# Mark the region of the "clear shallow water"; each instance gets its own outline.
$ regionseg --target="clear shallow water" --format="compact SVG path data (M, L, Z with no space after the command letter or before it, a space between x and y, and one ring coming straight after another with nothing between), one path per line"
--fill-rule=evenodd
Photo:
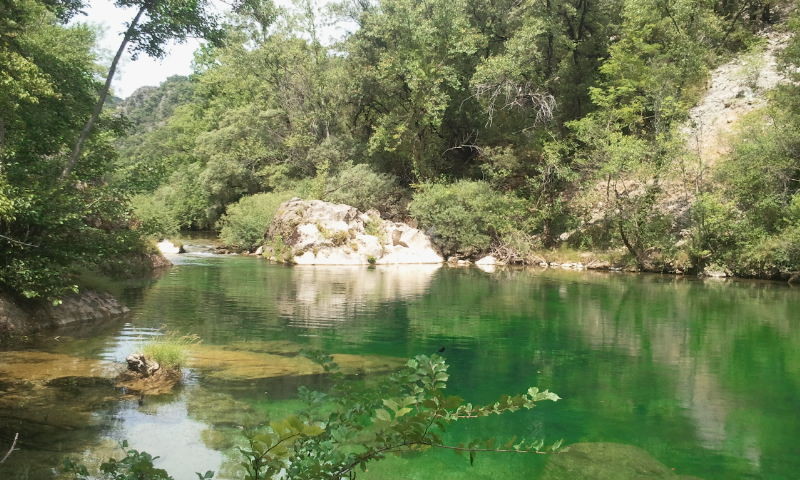
M454 441L486 436L563 438L565 443L614 442L636 446L677 473L707 479L728 478L787 479L800 477L800 315L800 290L776 283L700 281L667 276L512 270L487 273L479 270L426 267L367 268L351 267L282 267L247 257L222 257L199 253L178 257L175 266L157 279L114 285L117 294L133 309L130 316L113 324L33 340L31 350L118 361L159 328L202 337L204 345L227 345L242 341L288 341L330 352L407 357L443 348L451 368L451 391L473 402L487 402L504 393L516 393L534 385L556 391L564 400L507 416L457 426L449 436ZM296 386L307 383L324 388L324 380L313 377L228 381L189 371L188 383L176 393L139 403L134 399L120 399L111 385L52 385L45 391L33 384L25 389L0 376L0 439L22 432L22 449L0 468L0 478L48 479L64 454L87 452L91 457L109 453L121 438L162 458L159 462L180 480L192 478L193 472L211 469L226 474L233 467L226 460L242 416L292 411ZM539 456L479 455L475 466L449 452L429 452L422 455L392 458L371 467L364 478L437 479L541 478L549 458Z

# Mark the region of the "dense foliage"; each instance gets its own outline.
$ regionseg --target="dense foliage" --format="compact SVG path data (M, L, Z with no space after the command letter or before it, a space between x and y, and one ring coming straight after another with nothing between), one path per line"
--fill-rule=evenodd
M109 182L118 155L114 143L124 130L125 122L117 116L100 115L113 73L113 63L104 86L99 80L94 31L85 24L65 24L86 5L81 0L9 0L0 4L0 259L0 290L24 299L53 300L78 289L76 277L82 269L124 271L123 259L127 256L140 257L150 250L138 232L130 227L136 224L125 199L134 191L128 184ZM223 31L216 24L216 15L206 13L204 1L178 0L147 2L119 0L118 6L135 6L149 14L140 23L132 22L119 52L128 46L133 54L163 55L167 39L184 39L188 35L206 35L212 40L220 40ZM152 230L173 229L162 222Z
M118 201L126 195L118 187L99 180L110 171L115 154L112 142L119 123L105 118L88 144L84 160L75 170L71 182L61 182L59 173L63 167L64 155L92 107L97 86L93 31L82 25L66 27L60 22L70 13L63 9L72 3L52 2L45 4L31 0L4 2L0 10L0 170L0 255L3 263L0 272L0 288L26 298L55 298L76 288L73 274L78 266L97 266L109 259L141 248L137 237L124 227L128 220L126 208Z
M779 86L771 93L768 108L753 113L740 130L732 153L724 162L717 173L721 189L707 194L704 202L698 205L698 214L702 216L696 227L697 247L706 261L720 263L739 275L774 275L788 271L797 271L800 266L800 89L797 68L800 64L800 37L793 36L781 58L787 74L795 82ZM800 26L800 16L791 22L794 31Z
M646 269L701 270L710 263L750 264L748 272L761 275L794 270L791 237L784 237L772 271L743 259L752 249L717 244L713 255L702 238L702 211L711 201L707 195L730 174L711 176L685 170L692 157L680 128L704 88L710 67L757 46L760 29L785 27L788 11L784 2L740 1L716 2L641 0L583 1L387 0L336 4L332 20L348 20L356 25L338 44L324 44L320 33L328 20L309 0L288 11L262 1L239 11L224 46L204 48L196 57L196 72L187 79L173 79L123 107L130 119L141 115L136 103L151 111L158 98L174 102L153 120L135 122L143 127L122 139L119 183L161 202L159 209L172 212L168 226L208 228L247 214L236 201L261 192L303 191L301 196L351 204L363 210L374 208L393 218L414 217L446 254L469 255L502 250L515 259L533 258L525 252L566 242L573 247L625 251L630 263ZM676 212L665 207L678 188L693 207ZM752 131L772 154L780 148L763 129ZM764 188L772 192L782 175L770 168ZM232 238L231 245L254 249L255 243ZM268 217L252 211L251 226ZM750 142L752 159L763 154ZM235 213L218 222L232 204Z
M559 246L625 252L628 262L644 269L698 272L712 264L742 275L776 276L798 270L797 170L797 85L786 84L770 94L769 108L752 114L731 155L710 168L693 169L697 154L688 150L681 127L703 91L711 68L737 54L749 59L743 73L754 86L758 73L759 31L784 28L791 38L781 60L788 75L795 75L798 47L790 2L779 0L680 1L644 0L497 0L379 0L337 3L324 12L311 0L302 0L288 10L266 0L235 1L225 24L200 0L121 1L142 13L119 46L135 53L163 56L165 40L203 34L210 42L196 53L193 74L141 90L112 111L95 116L104 99L91 29L64 23L84 6L77 0L12 0L0 6L0 247L4 263L0 278L3 289L24 297L55 298L75 288L76 271L143 248L141 238L171 236L182 229L221 229L227 244L254 250L274 211L272 199L284 192L372 209L397 220L413 220L432 235L444 253L466 256L502 250L509 259L528 260L535 249ZM335 44L323 38L331 21L349 21L352 30ZM685 207L673 208L679 195Z
M229 206L226 213L219 220L221 240L229 245L251 250L263 244L264 226L270 223L280 204L292 198L294 194L293 192L276 192L262 193L244 197L237 202Z
M454 254L459 252L476 253L489 249L495 241L518 229L524 229L527 225L525 201L513 194L502 193L492 189L486 182L461 180L451 184L429 183L420 185L414 195L414 199L410 206L410 213L423 225L429 227L428 232L441 247L446 254Z

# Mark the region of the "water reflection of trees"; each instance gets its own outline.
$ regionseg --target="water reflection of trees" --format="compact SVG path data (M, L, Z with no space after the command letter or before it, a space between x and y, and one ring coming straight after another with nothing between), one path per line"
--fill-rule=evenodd
M582 419L570 427L584 439L638 442L657 453L682 456L689 463L706 454L737 472L766 471L770 462L777 471L795 471L800 464L792 464L789 444L800 429L796 416L787 411L800 400L798 385L800 365L800 316L791 314L800 307L800 296L780 285L755 282L706 283L673 277L647 276L617 276L550 272L536 276L513 271L500 276L483 276L470 271L468 281L444 278L432 285L428 296L409 310L409 321L418 336L438 338L478 353L463 360L466 373L453 383L467 386L466 391L485 391L481 386L504 377L509 383L520 377L552 388L568 398Z
M375 268L355 267L288 267L268 264L253 258L206 259L202 268L183 266L142 293L134 308L140 326L157 326L167 322L171 328L200 335L206 342L224 343L235 338L260 338L265 339L286 338L286 328L310 331L321 328L335 330L345 322L349 331L361 332L359 328L350 328L361 319L374 316L379 309L388 304L413 300L426 292L439 267L435 265L380 266ZM357 335L347 341L358 341Z
M530 418L553 432L565 432L568 441L616 441L640 445L668 465L686 465L697 475L718 470L724 477L751 474L767 477L800 470L800 462L790 448L800 426L792 409L800 400L800 293L775 283L700 281L670 276L500 270L491 274L470 268L408 273L356 268L292 268L267 265L254 259L224 259L225 266L214 264L168 275L147 291L137 309L141 319L198 334L211 344L243 338L288 338L332 351L351 350L402 356L431 352L443 345L453 368L454 391L476 401L487 401L498 394L534 384L552 388L568 400ZM512 431L520 426L498 421L486 431Z

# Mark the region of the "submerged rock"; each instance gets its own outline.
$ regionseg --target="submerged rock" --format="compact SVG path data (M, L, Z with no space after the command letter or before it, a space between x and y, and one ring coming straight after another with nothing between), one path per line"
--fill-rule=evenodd
M136 372L128 371L121 373L115 386L122 389L129 394L152 395L161 395L171 393L174 389L182 380L182 372L178 369L159 369L147 376Z
M679 475L653 457L643 449L630 445L614 443L579 443L568 446L566 451L552 455L546 466L541 480L571 480L575 479L612 480L645 480L652 479L691 480L696 478Z
M307 201L293 199L280 206L265 236L267 243L273 246L265 248L265 255L279 261L309 265L421 264L440 263L444 260L435 249L427 235L417 229L405 224L382 219L377 211L362 212L348 205L330 203L317 200ZM287 250L281 251L280 244Z
M224 347L204 345L196 345L190 351L188 366L202 370L207 377L220 380L246 380L323 374L324 371L320 365L301 355L290 356L244 350L234 350ZM389 357L344 354L332 354L333 359L339 366L342 372L346 374L387 372L401 367L405 362L401 359Z
M113 378L116 374L116 368L113 363L63 354L34 351L6 351L0 353L0 379L13 381L36 382L49 382L61 378L84 377Z
M230 343L220 347L227 350L239 350L263 353L280 354L297 354L305 348L303 345L287 340L249 340Z
M207 389L192 389L188 392L187 403L187 412L190 417L211 426L213 430L218 431L228 428L237 430L237 435L241 435L240 427L254 427L264 421L264 416L260 414L248 403L237 400L229 394L211 391Z
M174 388L182 379L182 373L179 368L161 368L160 364L154 360L147 358L143 353L133 353L126 358L127 366L127 371L121 373L118 379L117 386L124 389L129 392L147 395L158 395L170 393Z
M0 352L0 443L7 445L8 433L19 433L18 449L0 466L0 478L9 480L18 478L53 479L53 469L64 454L76 454L94 440L108 418L104 412L112 412L120 398L113 381L115 370L113 364L63 354L29 351Z

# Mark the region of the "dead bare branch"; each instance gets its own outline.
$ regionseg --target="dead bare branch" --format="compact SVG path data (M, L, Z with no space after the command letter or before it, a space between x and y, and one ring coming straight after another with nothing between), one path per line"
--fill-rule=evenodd
M510 110L514 109L535 111L534 124L546 123L552 119L556 103L555 99L551 94L536 87L531 82L517 83L510 80L505 80L499 83L487 83L474 85L475 96L487 100L486 112L488 117L487 126L491 125L496 110Z
M7 452L0 461L0 464L4 463L8 458L14 450L20 433L16 433L14 437L14 439L11 446Z

